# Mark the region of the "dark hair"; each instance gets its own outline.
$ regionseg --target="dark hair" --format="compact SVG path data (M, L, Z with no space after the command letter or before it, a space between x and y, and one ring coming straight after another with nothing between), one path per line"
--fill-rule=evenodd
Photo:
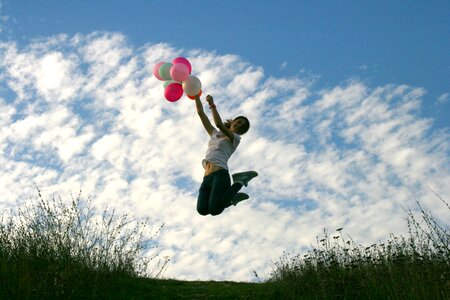
M249 129L250 127L250 123L247 117L243 116L239 116L233 119L229 119L223 124L228 128L230 128L232 122L238 119L242 119L245 120L246 124L239 133L241 135L245 134Z

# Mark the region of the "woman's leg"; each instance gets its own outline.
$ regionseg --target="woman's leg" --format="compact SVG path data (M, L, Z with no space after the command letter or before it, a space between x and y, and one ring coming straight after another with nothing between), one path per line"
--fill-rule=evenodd
M208 175L203 178L203 181L200 187L197 202L197 210L199 214L204 215L204 216L209 214L210 213L209 208L209 203L211 194L212 182L212 175Z
M227 170L221 170L210 174L213 175L211 193L210 191L209 207L209 211L211 215L218 215L223 212L224 209L231 205L231 201L238 192L242 187L242 184L238 183L231 184L230 176Z

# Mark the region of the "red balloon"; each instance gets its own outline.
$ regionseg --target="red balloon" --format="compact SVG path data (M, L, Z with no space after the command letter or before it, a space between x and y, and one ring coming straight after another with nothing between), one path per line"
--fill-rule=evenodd
M176 82L174 83L170 83L165 89L164 95L167 100L171 102L174 102L178 100L182 97L183 93L183 89L181 84Z
M193 96L187 95L187 97L193 100L195 100L195 97L197 96ZM200 91L197 95L199 98L202 94L202 92L200 89Z

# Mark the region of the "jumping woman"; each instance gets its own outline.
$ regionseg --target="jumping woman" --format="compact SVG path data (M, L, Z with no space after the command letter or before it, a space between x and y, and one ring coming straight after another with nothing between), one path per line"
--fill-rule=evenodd
M243 186L247 186L249 181L258 175L256 171L251 171L233 174L233 184L231 185L227 162L240 143L241 135L247 132L250 126L249 120L245 116L240 116L232 120L228 120L223 123L217 109L212 96L208 95L206 98L210 108L214 122L219 131L213 126L204 111L203 106L199 97L195 97L196 108L201 121L210 138L205 158L202 162L205 171L203 181L200 187L197 203L197 210L199 214L204 215L210 214L214 216L222 213L224 209L239 202L250 198L246 193L238 193Z

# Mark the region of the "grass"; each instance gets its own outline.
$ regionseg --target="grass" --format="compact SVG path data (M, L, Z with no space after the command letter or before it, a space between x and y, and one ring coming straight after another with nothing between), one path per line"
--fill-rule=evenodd
M316 245L307 254L283 255L275 264L270 279L259 283L200 281L183 281L161 278L169 260L158 259L155 238L163 226L153 229L148 220L132 220L126 216L117 216L114 211L96 211L92 205L92 199L83 200L80 193L67 204L60 198L44 199L38 189L38 197L15 213L3 214L0 223L0 299L450 299L450 235L448 226L440 225L418 202L419 217L411 210L405 210L409 233L407 237L391 235L386 242L367 246L358 245L351 237L344 235L342 228L330 235L325 228L322 236L317 238ZM449 211L449 204L438 196Z
M66 205L61 198L44 199L38 189L38 197L31 204L19 209L16 214L2 215L0 226L0 299L18 298L23 299L66 298L95 298L110 291L114 296L114 291L122 282L148 274L148 265L156 256L144 256L142 252L151 250L157 245L152 241L161 228L154 231L149 226L149 220L138 221L129 219L126 215L118 217L113 210L99 213L93 208L91 199L83 200L80 193L77 197L72 197L70 205ZM160 269L155 275L162 273Z
M302 256L298 254L294 256L286 254L277 261L270 280L282 287L283 294L282 298L291 299L450 299L450 234L448 226L440 225L433 217L431 213L426 211L417 203L421 217L419 218L410 210L406 211L409 235L405 237L391 235L386 243L373 244L369 246L357 245L350 236L345 237L340 227L332 236L324 229L323 236L317 239L317 245L306 254ZM449 204L438 196L446 206L450 212Z

